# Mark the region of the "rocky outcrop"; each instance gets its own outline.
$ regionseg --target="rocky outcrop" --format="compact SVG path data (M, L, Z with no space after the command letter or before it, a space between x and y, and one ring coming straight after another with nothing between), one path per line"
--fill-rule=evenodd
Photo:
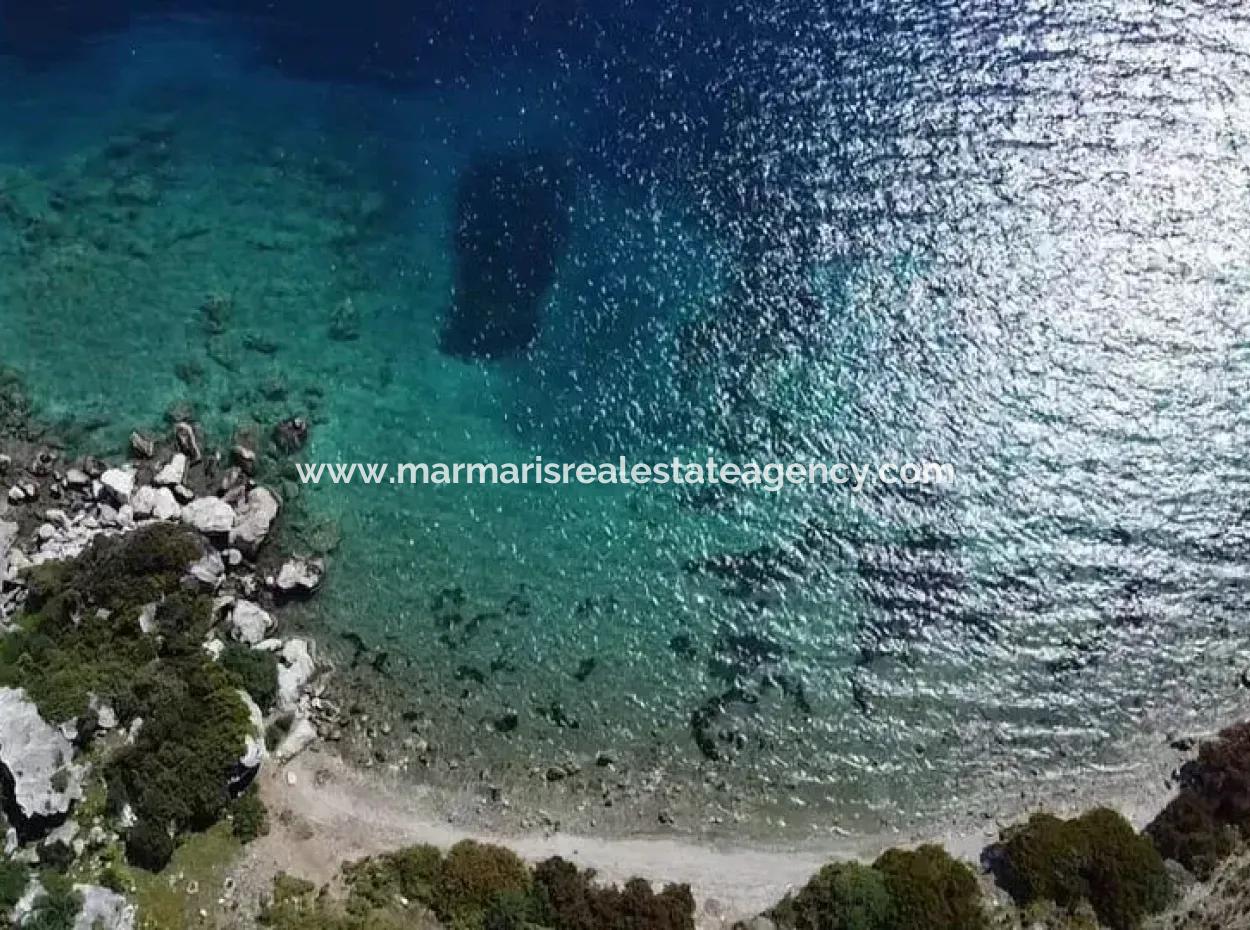
M73 889L82 897L82 907L73 924L73 930L134 930L136 923L136 908L122 895L100 886L83 884L76 884Z
M2 586L8 571L10 560L10 555L19 530L18 525L10 522L0 521L0 586Z
M0 688L0 774L4 790L4 807L21 837L37 836L64 819L74 801L81 797L82 769L73 763L73 745L60 731L43 720L37 708L22 689Z
M253 779L267 755L265 744L265 726L263 712L247 692L239 689L238 694L248 711L250 724L250 732L245 738L245 751L238 761L229 779L229 788L236 793L244 789Z
M308 595L319 589L325 573L325 562L319 559L293 558L284 563L270 585L281 594L287 596Z
M286 642L282 649L278 671L278 707L285 711L293 711L299 707L301 693L316 673L316 664L308 641L296 638Z
M181 513L181 520L198 531L207 535L219 535L228 534L234 525L236 516L232 507L222 499L214 497L200 497L183 506Z
M267 537L279 513L280 505L278 498L265 487L255 487L249 493L244 503L239 507L234 524L229 533L229 544L248 556L254 556Z
M241 598L234 605L230 619L230 633L235 640L253 646L263 641L268 633L274 626L274 621L271 615L257 604Z

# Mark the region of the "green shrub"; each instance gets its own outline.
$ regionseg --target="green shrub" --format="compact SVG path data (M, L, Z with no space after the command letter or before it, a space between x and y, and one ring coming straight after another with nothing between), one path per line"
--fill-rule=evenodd
M25 864L6 859L0 859L0 925L4 924L8 919L13 907L21 898L30 880L30 870Z
M558 930L633 930L640 927L649 930L693 930L694 900L687 886L669 886L657 895L646 880L633 879L622 889L595 886L593 870L579 871L576 866L557 856L540 863L535 869L531 911L532 922Z
M834 863L824 867L796 894L787 896L767 915L782 927L792 930L891 930L894 922L894 905L882 872L856 863Z
M1146 916L1161 911L1171 897L1170 881L1159 853L1147 838L1138 835L1120 814L1102 807L1067 821L1048 815L1036 815L1025 824L1007 831L999 848L998 870L1003 887L1022 905L1045 899L1070 909L1087 900L1092 905L1100 921L1113 930L1136 930Z
M235 799L231 806L232 834L245 844L269 833L268 812L255 787L251 786Z
M891 930L980 930L986 926L976 877L966 865L951 858L941 846L927 845L914 850L890 849L878 859L874 866L883 876L894 907L894 921Z
M119 782L123 794L141 820L174 824L178 831L204 830L222 818L231 800L227 788L228 777L244 750L244 737L250 726L247 711L225 672L211 663L197 660L169 664L168 675L153 684L155 690L146 701L145 721L134 744L121 750L105 771L107 779Z
M466 840L452 847L440 865L432 902L433 908L443 921L471 924L487 911L500 895L529 893L531 883L530 873L524 862L514 853L503 847Z
M238 643L229 643L223 651L220 660L221 666L231 675L237 686L247 692L263 711L270 710L276 698L278 687L278 665L276 656L270 652L254 649Z
M1214 802L1187 788L1179 793L1147 827L1145 832L1163 858L1178 862L1201 880L1209 879L1219 864L1234 851L1236 834L1235 828L1217 819Z
M125 849L127 860L135 866L154 872L158 872L165 867L173 856L175 845L169 831L160 823L150 820L141 820L128 830L125 840Z
M71 882L63 876L53 873L46 873L40 877L44 892L34 903L32 911L22 922L22 930L73 930L76 918L82 906L82 896L74 891Z

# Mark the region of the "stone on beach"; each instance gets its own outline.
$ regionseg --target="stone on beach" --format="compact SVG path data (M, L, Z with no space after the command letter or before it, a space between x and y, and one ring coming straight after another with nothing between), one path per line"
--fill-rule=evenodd
M307 641L297 638L290 640L283 646L278 674L278 705L280 709L288 711L298 708L301 692L316 672L316 664Z
M216 497L200 497L183 506L181 514L182 521L197 530L207 535L220 535L229 533L235 522L235 513L228 503Z

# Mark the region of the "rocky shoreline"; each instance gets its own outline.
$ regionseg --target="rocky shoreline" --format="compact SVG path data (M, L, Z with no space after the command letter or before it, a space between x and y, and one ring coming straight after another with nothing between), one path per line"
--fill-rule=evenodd
M273 658L272 705L264 711L245 689L236 692L245 709L249 731L222 788L239 797L266 763L289 761L337 725L338 709L324 696L328 666L309 639L279 633L282 606L317 592L327 571L324 559L298 556L280 559L264 549L283 510L280 495L251 478L257 456L243 445L234 446L229 467L203 455L197 428L180 420L160 443L137 432L131 438L131 461L112 466L90 456L65 462L54 448L12 443L0 458L0 638L21 632L40 568L82 561L110 540L133 538L154 527L175 527L195 540L197 557L182 570L176 588L211 604L208 631L199 645L208 661L220 664L231 649ZM55 846L74 859L119 845L135 819L127 804L117 816L80 816L88 804L86 786L115 754L137 744L146 722L140 717L124 720L117 709L93 693L86 713L49 722L24 688L5 681L0 688L0 779L7 783L5 858L17 864L40 867ZM82 903L74 927L128 930L136 926L135 907L114 889L79 881L71 887ZM167 637L159 613L168 601L161 597L136 609L137 637L160 642ZM21 927L48 894L36 877L12 906L11 921ZM111 612L100 607L96 619Z

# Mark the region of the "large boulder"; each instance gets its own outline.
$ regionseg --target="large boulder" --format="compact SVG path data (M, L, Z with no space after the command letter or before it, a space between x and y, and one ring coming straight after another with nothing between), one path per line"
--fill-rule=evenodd
M239 689L238 694L248 711L250 726L250 731L245 737L245 751L236 764L228 782L230 789L236 793L242 791L254 778L267 754L265 743L265 726L263 712L247 692Z
M184 523L207 535L220 535L229 533L234 525L236 516L232 507L222 499L214 497L200 497L183 506L180 517Z
M82 906L73 925L73 930L134 930L136 923L136 907L123 896L104 887L84 884L76 884L73 889L82 897Z
M282 649L278 671L278 707L284 711L292 711L298 709L301 692L316 673L316 663L308 642L302 639L295 638L286 642Z
M83 770L73 763L73 745L59 730L42 719L36 706L21 689L0 688L0 769L2 769L5 807L23 839L39 835L65 818L73 802L81 797Z
M2 586L9 567L10 553L18 534L19 528L16 523L0 521L0 586Z
M273 617L256 603L240 598L233 606L230 621L230 634L236 641L253 646L263 641L275 624Z
M229 532L229 544L249 556L253 556L267 537L280 509L280 503L276 495L264 487L256 487L251 490L246 500L238 509L234 525Z

